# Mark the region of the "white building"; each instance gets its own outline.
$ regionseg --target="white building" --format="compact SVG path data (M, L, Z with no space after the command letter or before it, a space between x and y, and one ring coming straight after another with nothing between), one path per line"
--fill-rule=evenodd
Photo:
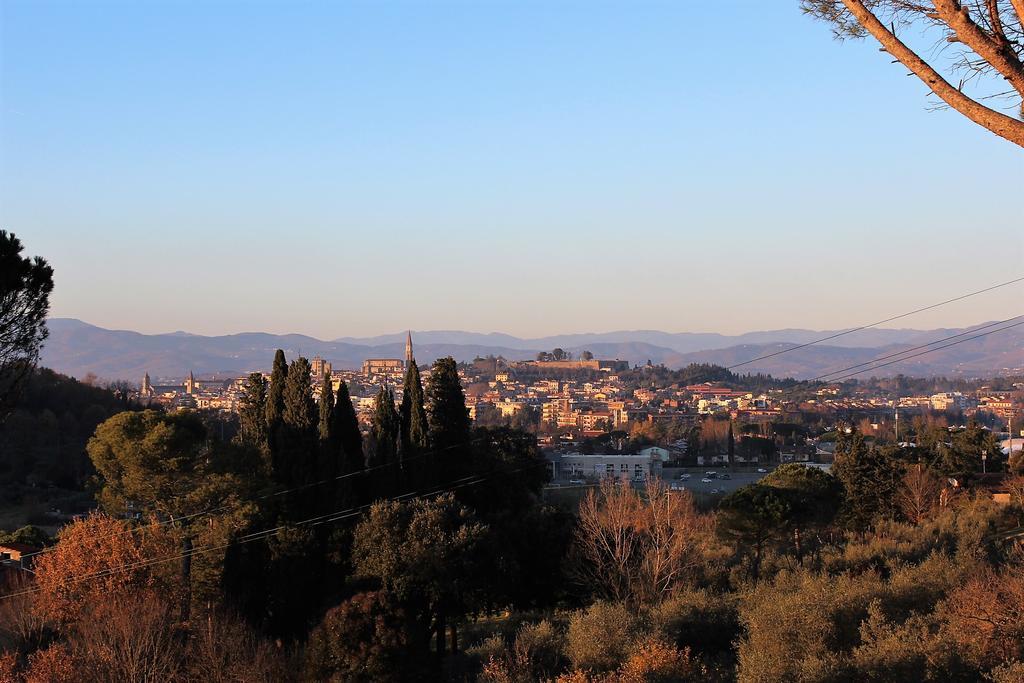
M640 454L617 454L550 453L547 457L551 463L553 479L584 479L593 481L609 477L614 477L622 480L641 482L648 478L660 477L662 469L662 460L656 456Z

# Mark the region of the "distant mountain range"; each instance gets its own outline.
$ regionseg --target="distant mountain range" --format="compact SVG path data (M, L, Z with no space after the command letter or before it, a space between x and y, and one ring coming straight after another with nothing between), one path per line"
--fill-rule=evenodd
M50 336L42 352L42 365L79 378L91 373L105 379L125 379L137 382L146 371L156 380L182 378L191 370L200 376L235 375L269 368L275 350L282 347L288 357L319 355L339 368L357 368L365 358L399 358L404 354L405 332L366 338L343 337L329 342L298 334L246 333L208 337L181 332L147 335L129 331L103 329L75 319L55 318L49 320ZM670 333L648 330L560 335L525 340L507 334L448 331L413 331L417 361L426 362L449 355L462 362L491 354L514 360L533 359L539 351L560 347L576 355L587 349L599 358L622 359L634 364L655 363L675 368L699 361L729 366L831 335L838 331L786 329L730 336L712 333ZM964 332L970 328L922 330L904 329L868 329L743 366L739 372L764 372L781 377L810 378ZM872 374L880 376L901 373L916 376L990 376L1015 371L1024 373L1024 327L1018 327L882 368Z

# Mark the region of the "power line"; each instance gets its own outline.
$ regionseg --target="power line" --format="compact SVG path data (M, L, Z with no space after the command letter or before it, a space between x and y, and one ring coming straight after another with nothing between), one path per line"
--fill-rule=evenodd
M830 376L846 372L861 367L899 356L947 341L978 332L982 330L1000 325L1024 316L1024 314L1003 320L986 324L966 331L924 344L918 346L912 347L838 370L823 374L805 381L811 382L818 381ZM1002 330L992 330L993 333ZM977 337L970 337L973 339Z
M71 578L75 582L79 582L106 577L116 573L137 569L182 559L196 555L225 549L229 547L256 541L266 538L283 529L307 525L314 526L338 521L358 515L378 502L395 502L431 496L468 486L479 484L497 474L509 474L540 466L547 466L547 461L537 461L521 467L511 469L504 472L493 470L485 476L478 474L472 474L453 480L442 486L422 493L409 492L364 505L340 510L306 519L243 535L224 544L194 548L185 552L159 558L151 558ZM39 592L43 589L37 586L32 588L1 595L0 600Z
M486 437L480 437L464 442L425 452L409 457L330 478L304 484L291 488L269 492L255 497L244 502L254 502L276 497L357 476L365 475L375 471L401 465L446 451L471 445L481 441L486 441ZM153 529L182 522L189 519L210 514L229 509L234 506L229 504L218 506L161 521L154 522L115 533L97 537L93 540L98 540L127 534L146 529ZM28 558L54 551L52 546L32 553L26 553L21 557Z
M804 348L893 321L971 297L1024 281L1024 276L1015 279L1001 283L940 302L881 320L853 328L811 341L757 357L749 360L726 367L729 371L762 360Z
M908 356L877 365L872 367L857 371L829 380L835 382L841 381L850 377L868 372L897 363L947 348L979 338L1020 326L1024 325L1024 321L1020 321L1006 326L963 339L938 347Z

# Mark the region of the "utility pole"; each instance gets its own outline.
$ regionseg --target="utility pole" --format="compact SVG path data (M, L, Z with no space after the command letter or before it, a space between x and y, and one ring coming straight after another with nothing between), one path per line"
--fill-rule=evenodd
M1011 405L1008 419L1007 430L1008 428L1009 443L1007 455L1007 461L1013 454L1013 445L1014 441L1013 428L1013 421L1014 413L1012 403L1012 393L1011 395Z
M899 432L899 416L898 407L899 399L898 394L894 402L895 424L895 439L897 447L901 446L900 445Z

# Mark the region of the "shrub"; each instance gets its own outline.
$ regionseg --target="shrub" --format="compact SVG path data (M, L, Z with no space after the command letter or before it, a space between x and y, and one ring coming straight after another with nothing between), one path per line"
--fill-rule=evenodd
M312 632L306 651L306 674L309 679L321 681L373 681L399 677L400 672L415 665L417 658L409 649L405 626L406 618L404 612L396 606L387 594L382 591L359 593L328 612L319 626Z
M574 613L570 619L567 635L565 650L566 655L576 668L597 672L611 671L620 665L627 656L636 631L636 617L623 603L597 602L587 609Z
M741 629L735 596L718 594L703 589L681 591L651 610L652 630L667 642L673 643L679 648L686 648L698 653L714 655L731 651Z

